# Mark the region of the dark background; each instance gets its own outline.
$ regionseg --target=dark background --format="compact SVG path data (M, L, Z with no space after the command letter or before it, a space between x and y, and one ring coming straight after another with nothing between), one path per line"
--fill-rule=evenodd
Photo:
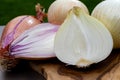
M22 15L35 15L35 6L38 2L39 3L46 8L46 13L47 11L47 10L50 5L53 1L56 1L54 0L0 0L0 25L4 25L8 23L7 22L11 20L12 18ZM81 0L88 8L90 12L94 9L94 7L100 2L104 0Z

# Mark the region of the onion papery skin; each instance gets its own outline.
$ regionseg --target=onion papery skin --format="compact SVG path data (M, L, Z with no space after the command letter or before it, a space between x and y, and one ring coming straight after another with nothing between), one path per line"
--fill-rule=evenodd
M64 21L67 16L68 13L70 9L71 9L75 6L79 7L88 14L89 14L89 12L85 4L78 0L55 0L50 6L48 10L48 15L47 13L48 17L48 22L51 23L61 25Z
M40 24L40 21L38 20L33 16L27 15L22 15L24 16L19 16L13 19L9 22L8 23L5 27L2 34L1 39L0 43L1 41L1 47L4 48L11 44L11 42L15 40L17 37L21 35L21 33L22 33L26 30L31 29L29 28L36 26L34 25Z
M110 32L112 36L114 43L114 49L119 49L120 47L120 0L106 0L104 1L103 1L96 6L93 10L91 15L102 22Z

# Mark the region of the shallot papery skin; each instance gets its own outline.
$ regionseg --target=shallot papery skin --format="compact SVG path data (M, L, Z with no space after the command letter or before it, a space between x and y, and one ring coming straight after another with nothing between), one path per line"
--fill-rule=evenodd
M1 41L0 40L1 44L1 47L4 48L6 47L22 33L26 30L30 28L36 26L34 25L40 24L40 21L35 18L35 17L28 15L22 15L24 16L19 16L13 19L9 22L8 23L5 27L2 34Z
M39 24L32 28L28 30L27 30L24 32L17 38L12 42L9 49L9 53L16 58L34 59L38 59L45 58L55 57L54 50L54 38L59 27L59 25L55 25L48 23L42 23L40 24Z

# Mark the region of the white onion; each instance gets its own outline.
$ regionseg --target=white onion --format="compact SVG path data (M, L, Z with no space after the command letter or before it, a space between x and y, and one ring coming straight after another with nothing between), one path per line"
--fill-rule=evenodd
M56 32L55 41L55 51L57 58L63 62L68 64L69 65L75 65L79 67L85 67L90 65L94 63L97 63L103 60L109 56L112 50L113 44L113 42L112 37L110 33L102 23L94 18L88 15L84 12L78 7L74 7L70 12L67 17L65 21L60 27L57 33Z
M62 24L67 16L68 13L70 9L72 9L74 6L78 6L79 7L87 13L89 14L87 7L86 8L85 4L78 0L55 0L50 6L48 10L48 22L55 24Z
M113 38L114 44L114 48L120 48L120 0L106 0L98 4L95 8L92 13L92 16L96 18L105 24L106 28L111 32Z

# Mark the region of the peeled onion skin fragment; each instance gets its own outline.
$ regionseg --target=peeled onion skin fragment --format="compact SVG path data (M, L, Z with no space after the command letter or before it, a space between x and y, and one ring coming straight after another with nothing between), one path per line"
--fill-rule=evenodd
M21 58L33 60L41 59L45 59L55 57L54 48L54 38L58 29L58 26L60 25L55 25L48 23L42 23L40 24L39 24L32 28L28 30L27 30L23 33L16 39L12 42L9 49L9 53L16 58Z
M41 23L45 21L42 21L47 17L47 13L46 15L45 10L43 6L41 6L38 2L36 6L35 4L36 16L36 17Z
M56 34L55 39L55 43L54 41L55 46L54 50L55 50L56 57L63 62L68 64L69 65L75 65L79 67L85 67L89 66L94 63L97 63L103 60L108 57L112 50L113 46L113 41L110 33L102 23L94 18L88 15L79 8L78 7L74 7L69 13L66 19L62 25L60 27Z

